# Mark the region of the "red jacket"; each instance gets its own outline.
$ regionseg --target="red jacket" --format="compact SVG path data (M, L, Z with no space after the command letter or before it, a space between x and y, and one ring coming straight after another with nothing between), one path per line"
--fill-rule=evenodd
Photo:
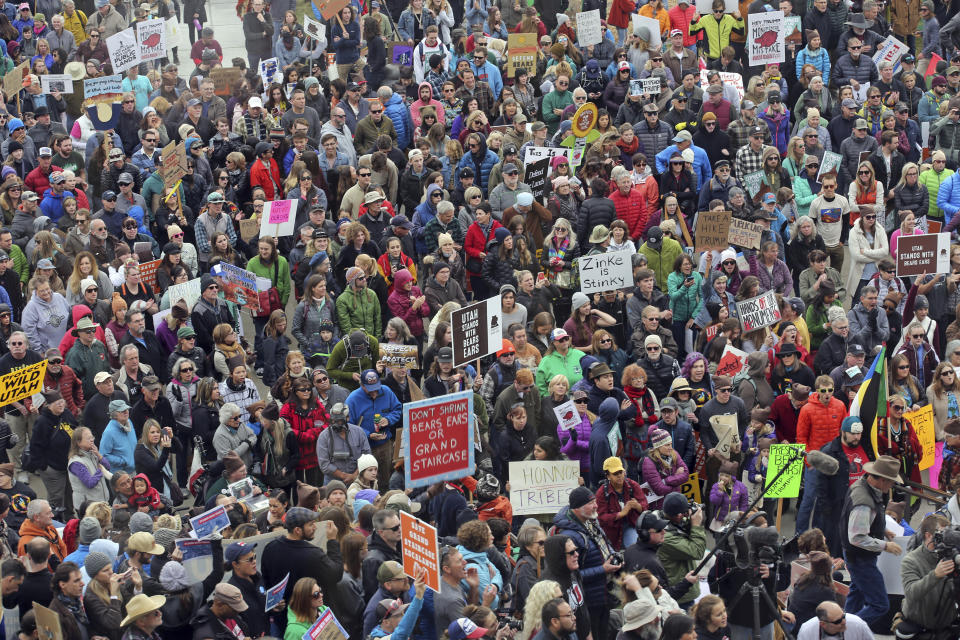
M690 25L694 24L699 18L696 5L688 5L686 12L678 5L668 11L668 15L670 19L670 26L671 30L678 29L683 32L683 46L688 47L696 44L697 36L689 34Z
M329 425L329 415L322 403L317 403L317 407L305 413L291 402L286 402L281 409L280 416L288 421L298 441L300 452L297 465L298 470L312 469L319 467L316 452L316 442L320 434Z
M608 25L615 26L619 28L627 28L631 20L631 14L635 12L636 6L631 0L613 0L609 12L607 21Z
M797 443L797 425L800 410L793 407L788 394L782 394L777 397L772 404L769 420L773 422L775 426L775 432L777 440L782 443Z
M270 170L268 171L260 158L254 160L250 169L250 184L251 188L259 186L264 189L266 200L270 201L283 198L284 193L276 193L274 185L282 189L282 180L276 159L270 158ZM273 179L271 182L271 175Z
M42 196L45 191L50 188L49 175L55 171L62 171L62 168L51 164L49 170L44 173L39 166L30 171L24 179L25 186L30 190L34 191L38 196Z
M641 511L633 510L624 518L616 518L617 514L621 511L622 505L619 498L610 488L609 482L603 482L596 493L599 523L609 539L614 549L622 549L623 530L625 525L635 528L641 512L647 509L648 505L644 492L636 481L625 477L622 497L624 504L631 499L635 499L641 506Z
M469 268L470 263L470 259L484 260L479 254L486 251L486 245L494 236L495 230L503 226L498 220L492 220L488 236L484 238L483 233L476 222L470 225L465 236L464 247L467 257L467 265ZM467 269L472 275L479 275L479 271L476 273Z
M614 204L618 220L622 220L628 225L630 238L636 240L641 237L647 225L648 214L644 192L633 186L627 195L623 195L618 188L611 192L608 197Z
M74 416L80 416L85 403L81 381L78 378L73 370L65 364L61 364L61 374L55 379L48 366L44 380L44 389L55 389L59 391L66 402L67 407Z
M847 413L844 403L836 397L832 397L828 406L824 406L817 395L811 393L807 403L802 407L798 417L796 442L805 444L807 452L819 448L839 436L841 424Z

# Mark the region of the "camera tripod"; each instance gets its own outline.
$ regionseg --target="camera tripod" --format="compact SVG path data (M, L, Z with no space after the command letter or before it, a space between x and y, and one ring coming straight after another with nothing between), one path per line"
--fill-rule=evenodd
M788 631L777 607L765 589L760 579L758 567L751 567L751 577L741 585L737 593L728 606L728 611L733 609L748 592L751 596L752 606L752 640L761 640L760 610L761 598L772 614L775 620L780 626L786 640L794 640L794 636Z

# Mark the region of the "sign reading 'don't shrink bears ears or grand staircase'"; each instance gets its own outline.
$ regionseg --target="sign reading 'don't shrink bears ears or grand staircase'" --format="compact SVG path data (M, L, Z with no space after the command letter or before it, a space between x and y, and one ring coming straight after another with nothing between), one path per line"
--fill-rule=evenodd
M469 390L403 405L403 428L406 435L404 454L405 487L413 488L447 480L457 480L471 474L474 469L474 438L473 391Z
M13 371L0 378L0 406L4 406L31 396L42 391L47 361L46 360Z

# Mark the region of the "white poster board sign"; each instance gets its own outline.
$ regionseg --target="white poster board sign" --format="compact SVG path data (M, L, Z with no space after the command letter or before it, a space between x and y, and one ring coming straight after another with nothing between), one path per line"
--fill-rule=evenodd
M773 63L783 63L785 59L785 36L783 28L783 11L769 11L749 15L747 40L749 63L751 67Z
M272 236L276 238L293 235L298 204L298 200L276 200L266 202L260 221L260 237Z
M632 27L635 31L637 27L644 26L650 31L650 38L649 45L651 49L660 49L662 42L659 20L644 16L635 13L631 15L632 23Z
M585 12L578 12L576 16L576 27L578 38L578 43L580 47L599 44L602 40L603 36L603 32L601 24L601 18L599 8L594 10Z
M141 60L146 61L158 59L162 58L166 56L166 35L165 22L162 18L158 18L136 23L137 29L137 39L139 43Z
M551 159L556 156L566 156L572 167L578 166L574 161L575 153L575 149L536 146L527 148L523 161L525 167L535 162L544 158ZM549 177L552 172L552 167L548 166L548 171L547 176Z
M720 77L723 85L729 85L734 87L738 92L740 100L744 99L745 91L742 74L727 72L719 72ZM708 78L708 69L701 69L700 74L700 83L703 88L707 87L709 83Z
M911 50L906 44L900 41L892 35L888 35L878 46L872 57L874 63L878 65L882 62L889 62L893 63L895 71L899 66L899 59Z
M583 421L576 408L576 406L572 399L571 399L553 408L560 429L568 430L572 430Z
M737 312L743 332L749 332L778 323L781 319L781 314L777 303L775 291L769 290L753 298L737 302Z
M141 58L140 47L136 39L133 28L130 27L107 38L106 42L111 63L114 73L121 73L141 63Z
M877 567L883 577L886 593L894 595L904 595L904 590L901 575L901 567L904 555L910 538L906 536L897 536L892 541L899 545L903 551L900 555L896 555L883 550L877 560Z
M68 74L47 74L40 76L42 92L46 94L54 91L58 91L63 94L73 94L73 78Z
M632 251L616 251L606 253L582 256L578 259L580 274L580 290L584 293L590 293L616 290L631 287L633 283L633 272L631 256Z
M578 461L525 461L509 463L510 500L515 515L557 513L561 507L569 505L569 493L579 485L580 470Z

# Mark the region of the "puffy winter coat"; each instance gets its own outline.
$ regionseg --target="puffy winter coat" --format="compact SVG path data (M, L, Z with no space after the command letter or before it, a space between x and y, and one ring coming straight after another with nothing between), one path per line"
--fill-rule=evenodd
M701 295L701 290L703 278L699 272L693 271L690 276L694 279L694 284L688 287L683 284L686 276L673 270L667 278L668 288L668 293L674 321L685 321L697 317L700 312L703 302Z
M807 445L807 450L819 449L838 436L841 423L847 414L846 408L842 401L835 397L831 398L828 405L824 406L816 395L811 395L810 400L801 408L797 424L797 442Z
M584 526L567 507L563 507L553 519L558 534L569 536L576 546L579 556L579 572L587 601L600 603L605 602L606 594L606 575L603 568L605 557Z
M654 459L648 456L642 461L642 478L658 496L665 496L669 493L679 490L679 487L689 479L689 471L685 462L675 453L672 458L669 472L662 473Z
M469 166L474 171L475 179L475 186L481 189L486 198L488 188L490 172L499 161L497 154L486 148L485 143L481 142L482 159L478 160L474 153L470 152L465 153L457 165L456 176L458 182L460 178L460 173L462 169Z
M777 148L781 155L786 154L787 142L790 136L790 110L785 108L783 113L771 113L769 108L758 114L758 118L764 122L769 128L773 140L772 144Z
M400 149L406 149L410 144L414 129L409 111L402 98L399 94L394 93L384 106L384 115L388 116L392 121L397 134L397 147Z
M297 470L316 469L319 465L315 450L317 438L329 424L329 415L323 404L318 402L315 407L306 411L290 402L286 402L281 409L280 416L288 422L296 437L299 447L299 456L297 460Z
M467 229L464 245L464 249L466 253L466 265L468 273L478 275L480 272L475 270L477 266L482 267L482 259L479 254L486 252L486 248L488 243L493 240L496 229L502 226L498 221L492 220L487 236L485 238L479 224L475 222Z
M809 47L805 47L797 53L796 62L796 76L800 78L802 67L807 64L813 65L820 71L825 85L829 84L831 65L828 52L823 45L815 52L810 51ZM821 34L823 38L827 34ZM822 40L822 44L826 43Z
M561 446L561 452L571 460L575 460L579 462L582 476L586 476L590 470L589 442L591 431L591 423L588 415L584 413L580 423L570 430L564 428L558 423L557 430L557 436Z
M411 298L419 298L422 294L421 289L414 284L409 291L404 291L404 286L413 280L413 276L406 269L402 269L394 275L394 290L388 298L387 303L392 316L404 319L413 336L422 336L424 332L423 318L430 315L430 305L425 301L417 308L413 307Z
M863 55L860 56L858 61L854 62L849 53L845 53L839 58L834 66L833 76L834 82L837 86L842 86L850 83L850 80L855 80L859 83L875 83L879 78L878 70L876 65L870 57Z
M643 116L639 116L644 119L640 119L634 126L634 133L639 138L640 146L644 151L647 156L649 161L650 156L654 156L668 147L671 143L671 139L674 135L670 126L661 120L652 128Z
M587 242L591 232L596 225L607 227L618 217L617 209L613 201L608 198L595 196L585 199L581 206L577 224L577 233L578 241L581 246L587 246Z
M616 217L626 223L629 229L629 235L634 240L639 239L645 232L648 221L648 214L646 206L646 200L639 189L633 186L625 196L618 188L607 197L613 203L616 213Z
M647 386L654 393L657 398L665 398L669 392L672 383L674 379L680 376L680 367L678 362L673 358L665 353L661 353L660 359L654 361L646 357L640 359L638 363L644 370L648 377Z
M483 260L482 271L482 276L487 286L493 291L499 291L500 286L507 284L516 285L513 266L511 262L499 258L499 253L500 243L494 240L489 243L487 250L487 257Z
M930 128L934 141L935 149L945 152L948 166L955 167L960 165L960 122L954 122L947 115L932 124Z

